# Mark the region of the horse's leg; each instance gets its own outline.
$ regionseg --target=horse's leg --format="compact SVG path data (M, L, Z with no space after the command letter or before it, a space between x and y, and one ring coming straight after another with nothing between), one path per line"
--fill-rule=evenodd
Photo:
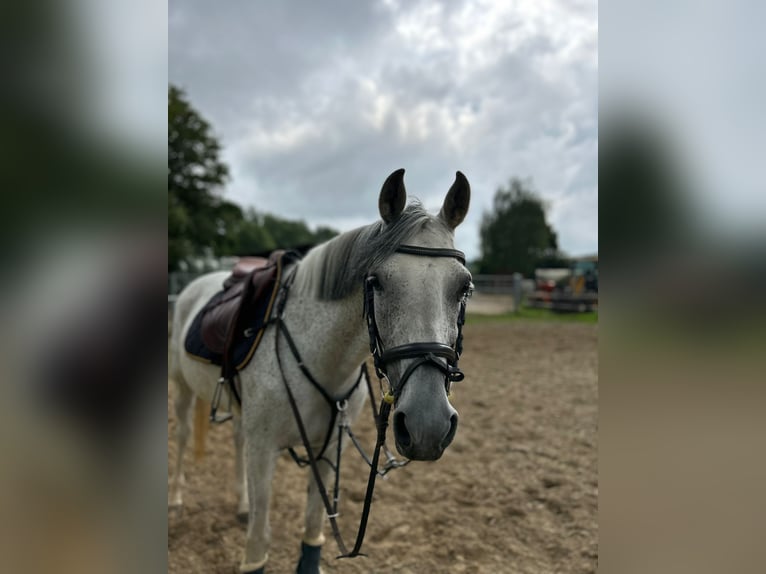
M308 493L304 532L301 548L301 557L297 569L297 574L317 574L321 571L319 567L320 561L321 547L325 540L323 529L324 523L327 516L324 504L318 487L314 477L313 472L309 472L309 480ZM321 459L317 464L320 476L329 497L332 497L332 488L334 477L333 469L327 461ZM336 452L336 443L332 442L328 447L326 456Z
M248 526L246 539L244 560L240 567L241 573L254 574L262 574L264 566L268 559L268 550L270 539L269 512L272 478L279 452L261 446L272 441L246 440L247 452L246 462L247 474L247 487L250 501Z
M236 491L239 499L237 511L237 517L240 522L247 522L248 518L249 508L247 482L247 478L244 461L244 438L242 421L241 416L235 415L233 419L233 436L235 448L235 469Z
M176 418L177 457L174 475L171 484L171 490L169 498L169 506L174 507L180 507L182 504L182 487L184 482L183 463L183 459L188 440L191 430L191 422L190 417L193 398L193 393L186 383L179 376L175 376L174 379L177 391L174 403Z

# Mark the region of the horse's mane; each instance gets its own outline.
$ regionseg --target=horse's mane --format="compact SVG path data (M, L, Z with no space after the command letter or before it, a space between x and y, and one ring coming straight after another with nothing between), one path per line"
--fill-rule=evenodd
M301 263L304 286L320 299L327 300L336 300L344 298L361 286L366 273L394 253L398 246L405 242L431 222L448 230L442 220L428 213L419 201L415 200L409 204L394 222L387 224L381 221L346 232L311 250Z

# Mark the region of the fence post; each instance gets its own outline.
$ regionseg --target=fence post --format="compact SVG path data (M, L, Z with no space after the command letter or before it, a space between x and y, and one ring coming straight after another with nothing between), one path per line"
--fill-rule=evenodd
M523 276L517 272L513 274L512 285L512 295L514 302L514 313L517 314L520 312L522 304L523 288Z

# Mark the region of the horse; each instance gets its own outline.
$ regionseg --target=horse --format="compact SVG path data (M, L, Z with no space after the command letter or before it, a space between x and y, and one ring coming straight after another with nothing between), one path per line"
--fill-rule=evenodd
M283 450L300 445L302 430L313 449L333 454L317 462L318 476L325 484L332 477L336 438L327 443L328 401L322 395L345 398L344 413L351 422L359 415L369 393L358 381L358 373L371 351L372 325L361 310L369 304L378 344L391 350L382 364L375 363L391 384L392 428L397 451L409 460L439 460L457 432L458 414L450 402L444 374L456 370L448 364L461 336L459 321L473 283L461 252L454 250L454 229L465 219L470 201L470 183L459 170L437 215L430 214L418 200L407 203L403 168L387 176L378 198L379 221L339 235L309 251L304 258L283 270L292 283L280 319L292 335L289 343L277 327L268 326L252 360L240 371L241 410L235 409L233 420L239 514L247 513L247 533L240 573L262 574L267 563L270 538L269 512L272 478L278 456ZM176 386L177 458L169 496L169 506L182 505L183 455L191 430L190 415L194 397L210 402L215 397L219 368L188 358L182 344L196 314L221 287L227 273L215 272L196 279L181 292L176 301L170 349L169 374ZM298 573L317 574L327 512L315 475L310 475ZM290 399L300 413L304 429L300 428L291 410ZM301 359L291 353L290 345L299 350ZM308 384L307 370L318 385Z

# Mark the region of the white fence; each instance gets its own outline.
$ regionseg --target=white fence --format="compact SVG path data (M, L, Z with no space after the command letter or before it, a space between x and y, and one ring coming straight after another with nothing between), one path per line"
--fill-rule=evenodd
M515 279L514 275L473 275L473 281L476 292L486 294L514 294ZM530 293L534 291L535 285L534 280L521 278L521 289L523 293Z

